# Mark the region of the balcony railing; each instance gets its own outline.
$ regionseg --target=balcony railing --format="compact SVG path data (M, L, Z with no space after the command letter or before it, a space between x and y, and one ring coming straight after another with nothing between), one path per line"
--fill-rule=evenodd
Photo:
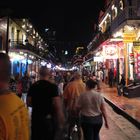
M31 45L30 43L26 43L26 45L24 45L22 41L11 41L10 44L10 50L16 49L25 50L29 51L36 54L36 55L40 55L40 52L39 48L36 47Z
M111 35L110 28L109 26L107 30L105 33L100 33L102 32L97 33L97 34L92 41L92 42L88 47L88 51L93 51L97 49L103 42L109 38L110 38Z
M131 6L124 8L124 10L112 21L111 26L111 30L112 32L124 22L127 20L136 20L140 19L140 14L139 16L138 11L136 7L134 6L129 7Z

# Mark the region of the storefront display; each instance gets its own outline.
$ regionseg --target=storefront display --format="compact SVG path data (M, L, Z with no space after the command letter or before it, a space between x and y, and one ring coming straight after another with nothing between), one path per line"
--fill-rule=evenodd
M137 78L140 79L140 53L137 53Z
M29 72L27 73L31 76L35 75L32 73L38 73L38 70L40 66L39 64L39 60L36 60L36 57L30 54L30 55L28 54L27 56L27 53L19 52L20 53L16 52L9 52L9 54L11 62L11 74L14 76L18 75L18 74L22 76L23 76L25 72Z
M135 64L134 62L135 68L135 72L137 76L137 79L140 79L140 42L134 42L133 44L134 48L134 52L135 56L134 54L135 60L134 58Z

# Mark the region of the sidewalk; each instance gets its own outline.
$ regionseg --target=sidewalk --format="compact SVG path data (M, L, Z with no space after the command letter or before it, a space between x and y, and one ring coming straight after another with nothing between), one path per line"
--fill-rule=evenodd
M109 125L109 129L106 129L104 125L103 125L101 130L100 135L101 140L140 140L140 129L139 129L136 127L130 122L121 115L118 114L114 112L114 110L107 104L106 104L108 120Z
M117 89L115 87L111 88L107 85L103 83L101 85L101 89L100 91L104 97L107 103L109 103L113 108L118 113L122 115L128 119L130 121L136 126L139 128L140 128L140 98L136 97L138 98L130 98L132 99L122 96L118 96L117 91Z

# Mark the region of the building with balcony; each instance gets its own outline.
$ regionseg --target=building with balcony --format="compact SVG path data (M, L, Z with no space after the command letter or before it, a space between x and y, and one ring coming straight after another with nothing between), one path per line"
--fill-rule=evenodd
M103 11L100 12L98 27L99 31L98 32L91 42L90 42L88 46L88 50L89 52L93 52L93 60L97 63L96 67L97 69L99 63L103 63L103 67L109 70L110 69L117 71L117 76L119 81L119 79L121 74L124 74L126 79L126 83L127 85L132 81L140 79L140 68L139 64L140 44L140 1L138 0L107 0L106 3L106 9L103 13Z
M23 75L26 71L30 74L37 73L41 63L41 61L46 61L47 63L47 57L46 57L48 53L47 47L48 47L46 43L43 40L35 28L31 23L29 19L14 19L5 17L0 19L0 50L9 54L12 66L12 71L10 72L14 75L18 74Z

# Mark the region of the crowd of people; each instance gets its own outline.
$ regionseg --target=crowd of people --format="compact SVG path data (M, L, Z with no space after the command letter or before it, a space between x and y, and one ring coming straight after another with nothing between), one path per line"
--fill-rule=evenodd
M114 87L112 86L116 85L116 70L114 69L109 69L109 70L101 68L99 68L95 71L93 72L85 71L85 69L82 73L81 77L84 82L85 82L90 79L96 81L97 85L97 89L101 90L101 82L105 81L104 82L110 86L108 87ZM28 73L26 71L22 77L21 74L16 74L15 76L11 76L10 78L9 85L10 90L14 92L25 101L26 100L25 97L27 96L27 92L28 92L30 86L36 81L35 78L30 77ZM67 71L56 71L52 70L50 71L51 75L49 80L53 83L57 84L59 90L59 94L62 95L63 93L63 91L67 83L73 80L73 71L65 72ZM121 80L120 81L121 83Z
M64 139L63 135L65 126L67 122L71 123L78 118L79 120L79 127L81 127L83 132L84 140L99 140L99 133L103 123L103 117L104 119L106 128L109 128L106 111L105 103L104 99L99 91L101 88L100 83L103 79L103 73L101 69L99 69L95 72L91 74L86 75L83 73L78 71L68 72L63 72L59 71L55 72L48 69L45 66L41 67L39 73L40 79L34 82L33 83L27 73L20 79L18 75L15 79L10 79L10 61L8 56L4 53L0 53L0 139L5 140L60 140ZM28 108L30 107L32 108L31 123L31 132L30 127ZM17 94L13 94L14 91Z

